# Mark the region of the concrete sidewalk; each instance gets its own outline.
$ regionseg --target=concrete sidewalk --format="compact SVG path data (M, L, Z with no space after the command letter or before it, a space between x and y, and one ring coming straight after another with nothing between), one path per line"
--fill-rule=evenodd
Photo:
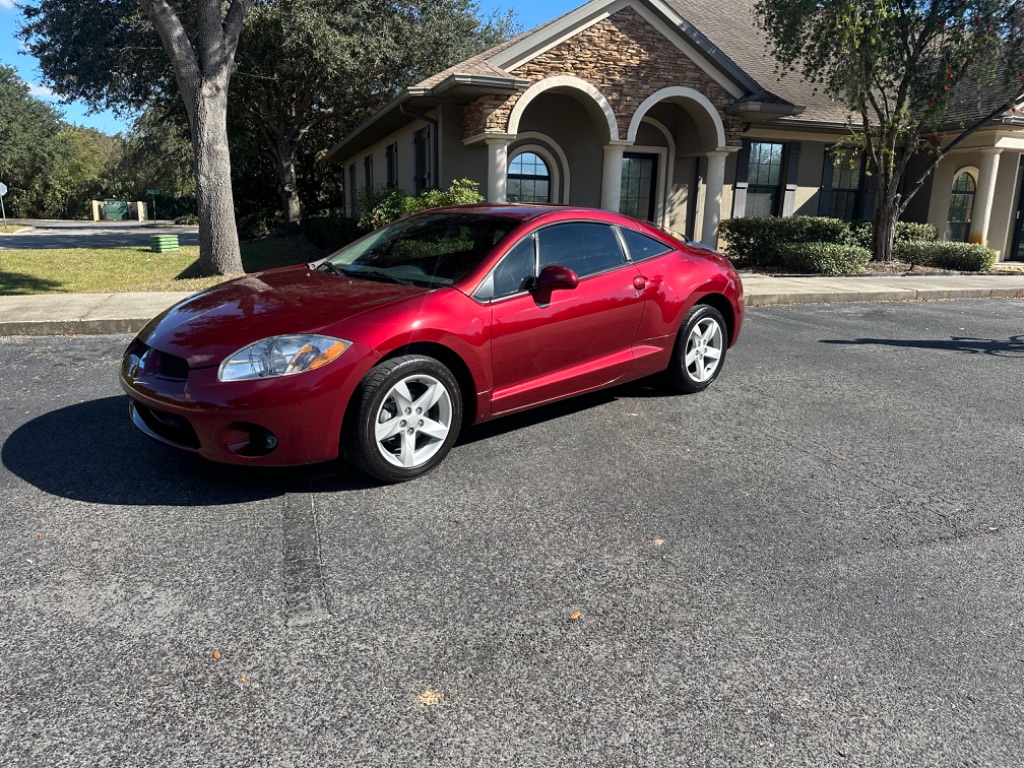
M841 277L776 277L750 274L742 276L747 304L760 306L812 303L901 301L974 298L1024 297L1024 273L1004 274ZM150 319L171 305L191 295L186 293L54 294L0 297L0 335L41 335L135 333Z

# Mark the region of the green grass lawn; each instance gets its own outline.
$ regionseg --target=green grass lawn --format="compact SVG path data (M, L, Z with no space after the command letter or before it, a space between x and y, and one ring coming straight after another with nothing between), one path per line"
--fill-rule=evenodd
M45 293L98 293L144 291L197 291L223 281L223 277L196 278L199 248L195 246L183 246L179 252L155 253L144 247L52 249L26 250L0 250L0 295L21 295ZM248 242L241 245L243 265L247 273L307 261L320 257L321 251L301 238L290 237Z

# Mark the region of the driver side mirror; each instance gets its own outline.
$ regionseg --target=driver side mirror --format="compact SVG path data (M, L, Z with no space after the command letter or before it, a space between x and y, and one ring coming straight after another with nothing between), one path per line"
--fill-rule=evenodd
M542 269L532 288L533 292L546 292L557 290L575 289L579 283L579 278L574 271L566 267L558 265L549 265Z

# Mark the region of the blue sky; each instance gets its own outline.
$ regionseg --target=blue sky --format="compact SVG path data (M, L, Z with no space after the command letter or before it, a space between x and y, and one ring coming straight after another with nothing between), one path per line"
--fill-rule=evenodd
M126 130L128 123L108 111L90 115L82 103L61 104L42 87L42 79L35 59L31 56L20 53L20 43L15 37L22 16L14 6L15 0L0 0L0 62L15 69L21 78L33 88L34 95L47 100L64 113L65 119L73 123L94 128L111 134ZM526 30L550 20L583 4L585 0L496 0L478 0L482 15L486 16L496 10L502 12L514 6L520 25Z
M116 133L126 129L127 123L108 112L88 116L85 105L78 103L63 105L45 89L41 85L42 80L35 58L21 52L21 43L14 37L22 19L20 13L14 6L14 0L0 0L0 62L15 69L20 77L32 87L34 96L48 101L64 114L66 120L72 123L94 128L109 133Z

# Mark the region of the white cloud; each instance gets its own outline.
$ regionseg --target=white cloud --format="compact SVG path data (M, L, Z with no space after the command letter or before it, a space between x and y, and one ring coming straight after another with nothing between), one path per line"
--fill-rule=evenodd
M0 8L9 9L15 9L15 0L0 0Z
M43 99L53 99L57 98L51 89L45 86L30 84L29 85L30 94L35 97ZM0 0L1 4L5 0Z

